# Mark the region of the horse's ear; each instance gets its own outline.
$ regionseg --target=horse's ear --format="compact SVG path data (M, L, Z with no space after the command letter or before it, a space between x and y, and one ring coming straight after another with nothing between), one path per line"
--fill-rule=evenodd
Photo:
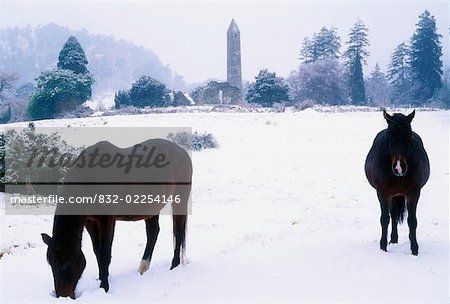
M52 242L52 238L47 234L43 233L41 235L44 243L49 246Z
M409 123L411 123L415 115L415 110L414 108L413 112L412 112L407 116Z
M383 110L383 116L387 122L390 122L392 118L391 115L388 114L384 108Z

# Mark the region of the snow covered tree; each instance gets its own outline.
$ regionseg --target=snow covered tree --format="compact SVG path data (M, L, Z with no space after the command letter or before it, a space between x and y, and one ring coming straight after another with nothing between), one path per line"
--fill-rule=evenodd
M94 81L86 66L88 62L81 46L74 36L70 36L60 52L57 69L43 72L37 79L37 90L31 95L28 107L28 115L33 119L40 119L53 118L61 112L72 110L83 103L92 96L92 85Z
M88 72L87 66L88 62L85 53L75 36L70 36L63 46L59 54L57 66L60 69L67 69L72 71L76 74L83 74Z
M9 73L1 71L0 72L0 101L3 101L5 91L11 90L16 84L18 79L18 75L15 73Z
M355 104L364 104L366 100L363 75L363 64L366 64L366 58L370 55L366 48L369 46L368 33L368 29L359 18L350 31L349 35L349 39L347 42L348 47L345 53L346 61L349 73L349 85L350 97L354 105Z
M56 70L43 72L37 79L37 89L31 97L28 107L28 115L33 119L42 119L53 118L59 113L72 109L82 104L92 96L91 88L93 80L89 73L78 75L71 70L63 69L54 69Z
M265 107L271 107L274 103L279 102L289 101L289 89L281 77L277 77L275 72L270 72L266 69L262 69L259 73L255 78L255 82L251 84L247 93L246 99L249 103L253 103L261 105Z
M399 86L403 86L406 82L409 76L409 66L408 62L409 50L406 44L404 42L399 44L396 48L391 56L390 62L388 66L387 79L393 84L399 84Z
M300 52L300 58L304 64L315 62L318 60L328 58L335 59L339 58L340 53L339 51L341 46L340 39L337 33L337 30L334 26L329 29L323 26L319 33L314 33L312 40L311 38L305 37L302 48Z
M441 59L442 55L442 47L440 41L441 35L437 33L435 17L431 15L429 11L425 10L419 17L419 22L416 24L417 28L411 39L410 55L411 73L412 79L414 83L413 93L417 103L425 101L432 97L442 84L441 77L443 73L442 68L443 63Z
M320 31L316 36L315 43L317 50L318 55L318 59L324 59L329 58L334 59L338 59L340 54L340 46L341 48L340 38L335 27L331 27L330 29L323 27Z
M391 56L390 62L388 66L387 78L392 85L392 89L391 100L393 104L405 104L411 102L410 94L411 84L411 80L409 58L409 48L404 42L398 45Z
M318 59L316 53L315 55L314 41L309 38L310 37L305 37L303 41L302 47L300 51L300 59L304 62L302 63L307 64L313 62Z
M384 106L382 107L388 106L388 103L390 95L390 87L388 82L384 73L382 73L378 63L377 63L374 70L370 75L370 76L366 81L366 91L367 97L369 101L369 104L377 106Z
M310 100L316 103L322 104L339 105L347 102L346 82L344 75L344 67L335 59L322 59L313 63L300 65L298 71L292 72L287 81L288 81L290 89L291 99L298 103L306 100Z
M127 92L123 91L119 91L116 95L115 100L115 107L118 108L126 106L146 107L147 106L156 107L160 107L165 105L166 97L168 91L165 85L157 80L149 76L141 76L134 84L133 82L131 89Z

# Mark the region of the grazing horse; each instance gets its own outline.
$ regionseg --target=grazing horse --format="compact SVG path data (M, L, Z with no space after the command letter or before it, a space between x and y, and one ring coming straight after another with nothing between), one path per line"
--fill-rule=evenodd
M383 115L387 122L388 128L378 133L366 158L365 169L366 176L371 186L376 189L381 209L381 216L380 221L382 229L382 234L380 242L380 249L387 252L387 240L388 226L390 221L389 214L392 220L392 229L390 243L398 243L397 225L402 222L407 208L408 214L407 220L409 228L410 249L413 255L417 255L419 248L416 237L417 220L416 211L421 189L428 180L430 173L429 160L421 139L411 128L411 122L415 114L415 110L407 116L397 113L390 115L383 109Z
M96 184L95 181L106 182L101 188L102 193L115 193L117 201L127 195L134 201L137 197L138 203L129 201L122 204L107 203L99 204L100 210L89 206L84 209L73 209L81 207L65 204L59 204L55 212L52 237L43 233L42 238L44 243L48 245L47 258L52 270L56 296L75 298L75 288L86 266L86 261L81 248L83 230L85 226L91 238L98 265L100 285L107 292L109 288L108 276L111 259L111 251L116 220L133 221L145 219L147 239L145 250L139 268L141 274L148 270L155 245L160 230L158 221L160 212L166 202L157 203L142 202L149 197L145 195L162 196L178 195L179 201L172 205L174 244L174 253L170 270L180 265L180 258L184 258L187 215L187 202L190 193L192 176L192 165L190 157L182 148L168 141L160 139L151 139L138 145L148 152L148 159L151 165L160 165L159 167L145 166L141 163L141 169L134 175L119 174L119 170L127 169L123 165L112 169L93 170L87 166L80 165L90 163L84 158L88 156L97 155L98 163L102 160L111 160L111 155L125 155L123 159L143 161L136 152L136 148L120 149L106 141L100 142L84 150L77 160L74 166L68 172L63 190L63 196L79 195L80 189L83 194L92 197L98 194L99 185L89 188L89 183ZM69 189L73 181L82 183L82 187L78 186L77 191ZM152 186L146 189L147 184L141 181L149 182ZM100 155L110 154L109 158Z

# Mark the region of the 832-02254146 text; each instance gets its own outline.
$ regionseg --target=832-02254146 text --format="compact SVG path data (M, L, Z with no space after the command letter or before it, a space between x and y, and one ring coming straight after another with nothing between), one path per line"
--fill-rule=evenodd
M20 195L11 196L11 206L20 205L37 205L41 204L45 205L68 204L117 204L121 203L134 204L179 204L181 201L181 196L179 195L131 194L124 195L110 194L96 194L92 196L71 196L67 198L59 195L50 195L46 196L32 195L28 196Z

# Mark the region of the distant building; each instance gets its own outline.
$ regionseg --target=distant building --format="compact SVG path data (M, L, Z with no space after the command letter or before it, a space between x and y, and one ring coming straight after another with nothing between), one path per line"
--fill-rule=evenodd
M241 59L240 34L240 31L234 19L233 18L227 32L227 82L233 86L239 89L239 100L242 100L242 82Z

